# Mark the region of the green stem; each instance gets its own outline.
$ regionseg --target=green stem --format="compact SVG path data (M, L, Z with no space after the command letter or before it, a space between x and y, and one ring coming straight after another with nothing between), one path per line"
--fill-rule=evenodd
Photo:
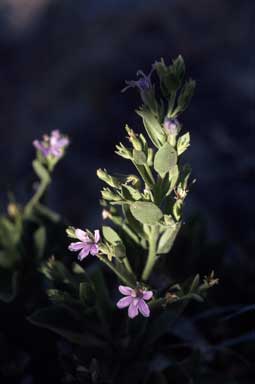
M38 188L36 192L31 199L27 204L25 208L25 214L30 214L33 208L38 204L45 193L50 183L50 179L48 180L44 180L42 179Z
M126 256L123 260L123 262L128 272L133 276L135 276L131 266L127 257Z
M104 257L100 255L97 255L98 258L114 272L121 281L130 287L134 286L134 285L128 278L118 271L110 261Z
M158 230L157 226L153 226L149 238L149 251L145 267L144 268L142 275L142 279L143 281L147 281L149 278L151 274L153 268L155 264L157 259L156 260L157 253L156 255L156 250L158 235Z
M146 171L150 178L152 182L152 184L155 184L155 181L151 170L148 164L144 164L146 165L144 166Z
M133 163L134 165L137 170L144 181L146 185L147 185L151 188L152 188L154 183L154 179L151 179L150 175L148 175L146 168L142 165L137 165L134 161Z
M124 232L137 244L140 245L139 237L124 223L120 226Z

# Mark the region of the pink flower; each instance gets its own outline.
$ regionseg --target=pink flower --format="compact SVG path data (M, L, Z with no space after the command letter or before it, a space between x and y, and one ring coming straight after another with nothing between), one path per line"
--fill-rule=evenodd
M58 130L53 130L55 131L52 131L50 136L46 135L43 136L43 140L42 141L36 140L33 141L33 144L36 149L40 151L43 156L43 157L48 158L46 157L51 156L56 158L60 158L63 154L64 149L68 146L69 142L69 139L61 134Z
M147 291L140 289L133 289L127 286L124 286L120 285L119 290L125 297L119 300L117 304L118 309L122 309L128 307L128 314L129 318L133 319L134 318L139 314L139 312L145 317L149 317L150 315L150 311L149 307L145 301L146 299L146 301L151 299L153 295L153 291Z
M80 240L81 241L71 243L68 248L71 251L80 251L78 257L79 260L82 260L90 254L93 255L97 255L99 251L99 248L98 243L100 240L100 234L99 230L95 230L94 233L94 238L85 231L80 230L82 229L75 229L75 234L78 240Z

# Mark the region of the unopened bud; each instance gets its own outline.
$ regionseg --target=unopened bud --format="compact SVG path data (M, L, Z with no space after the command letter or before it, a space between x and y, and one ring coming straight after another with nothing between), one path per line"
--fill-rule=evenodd
M109 175L106 169L102 170L103 169L98 169L97 171L97 175L99 179L100 179L112 187L117 188L121 185L120 184L119 180L115 177Z
M132 144L134 149L141 151L142 149L142 144L140 140L137 136L135 132L130 128L129 128L127 124L125 128L128 134L128 138L129 140Z
M175 136L177 136L180 131L180 125L177 119L173 119L169 118L166 117L163 125L165 130L167 134Z
M19 214L19 210L18 206L14 203L10 203L9 205L8 203L7 210L8 214L10 218L14 218Z

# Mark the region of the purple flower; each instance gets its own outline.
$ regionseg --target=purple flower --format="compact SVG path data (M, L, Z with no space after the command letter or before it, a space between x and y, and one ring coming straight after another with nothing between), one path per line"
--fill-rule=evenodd
M61 134L58 130L53 130L55 131L52 131L50 136L46 135L43 136L43 140L42 141L36 140L33 141L33 145L34 145L36 149L38 149L45 158L51 156L55 158L60 158L63 154L63 152L65 148L69 143L69 139Z
M127 86L121 91L124 92L129 88L133 88L137 87L140 91L142 93L152 88L151 79L151 75L154 69L152 69L149 74L150 75L145 75L143 71L139 70L137 73L137 76L141 76L137 81L133 80L129 81L126 81Z
M119 300L117 304L118 309L122 309L128 307L128 314L129 318L133 319L134 318L139 314L139 312L145 317L149 317L150 315L150 311L149 307L145 301L146 299L146 301L151 299L153 295L153 291L147 291L137 288L138 289L133 289L129 287L120 285L119 290L125 297Z
M90 254L93 255L97 255L99 251L99 248L98 243L100 240L100 234L99 230L95 230L94 233L94 237L90 235L85 231L83 231L80 229L75 229L75 234L78 240L80 240L81 241L71 243L68 248L71 251L80 251L78 257L79 260L82 260Z
M180 129L180 125L177 119L165 118L164 123L164 128L168 134L172 135L176 135L175 136L179 133Z

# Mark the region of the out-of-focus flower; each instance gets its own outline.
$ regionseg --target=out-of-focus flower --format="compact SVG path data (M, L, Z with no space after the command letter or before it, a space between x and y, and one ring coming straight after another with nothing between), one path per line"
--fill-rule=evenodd
M130 287L120 285L119 290L125 297L121 299L117 302L117 306L120 310L121 309L128 307L128 314L129 318L133 319L134 318L139 314L139 312L145 317L149 317L150 315L150 311L149 307L145 301L147 301L151 299L153 295L153 292L140 289L141 288L134 289Z
M33 143L34 147L41 152L41 153L45 158L49 157L58 158L62 157L64 150L69 144L69 139L65 136L61 134L58 130L53 130L55 131L52 131L50 136L46 135L43 136L43 140L39 141L40 140L34 140Z
M94 236L80 229L76 229L74 233L79 241L77 242L73 242L69 245L68 249L71 251L80 251L78 257L79 260L82 260L90 254L93 255L97 255L99 251L99 247L98 244L100 240L100 234L99 230L95 230L94 232Z

